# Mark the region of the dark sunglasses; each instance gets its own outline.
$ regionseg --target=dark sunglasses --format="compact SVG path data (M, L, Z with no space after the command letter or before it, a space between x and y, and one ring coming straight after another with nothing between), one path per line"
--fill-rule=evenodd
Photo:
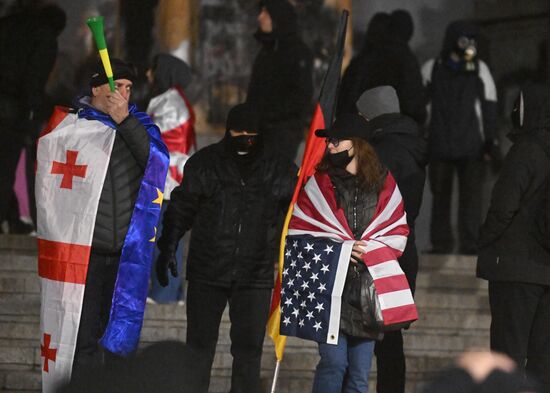
M332 144L333 144L334 147L338 147L340 140L337 138L326 138L325 141L327 145Z

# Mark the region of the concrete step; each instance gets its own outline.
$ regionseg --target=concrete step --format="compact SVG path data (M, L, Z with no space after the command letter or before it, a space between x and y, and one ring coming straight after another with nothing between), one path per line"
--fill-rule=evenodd
M4 251L13 252L15 251L29 253L36 253L37 247L37 241L36 237L29 236L25 235L0 235L0 250Z
M421 272L426 271L433 272L433 271L450 273L467 274L475 275L477 256L469 256L454 254L436 255L438 254L419 254L419 271Z

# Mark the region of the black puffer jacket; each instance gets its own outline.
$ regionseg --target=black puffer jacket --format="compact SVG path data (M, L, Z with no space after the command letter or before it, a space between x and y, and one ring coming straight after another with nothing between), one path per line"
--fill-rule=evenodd
M174 252L179 240L187 230L192 229L187 268L187 278L191 281L200 281L208 284L227 287L235 283L244 286L269 288L273 286L273 270L283 217L290 202L296 178L297 169L293 163L269 155L261 149L246 169L246 181L242 178L236 157L228 136L221 141L198 151L186 163L183 182L171 193L171 200L163 219L163 232L158 244L162 253Z
M343 208L348 224L353 233L355 239L359 240L370 222L374 216L378 199L378 195L374 192L370 192L362 187L356 176L343 169L333 168L328 173L335 190L335 194L338 206Z
M131 115L118 126L103 189L100 198L93 237L92 246L95 252L102 253L115 254L121 251L130 222L136 200L149 156L149 137L145 128L137 119Z
M542 199L546 190L544 185L550 173L550 160L545 151L543 145L550 150L550 86L531 86L523 90L524 104L524 126L522 131L517 133L513 138L515 142L505 159L500 176L494 187L489 212L480 232L477 272L478 277L493 281L509 281L550 285L550 253L538 243L533 233L536 216L541 215Z
M300 37L298 30L297 16L292 5L286 0L265 0L263 3L266 7L273 21L273 33L256 32L255 36L262 45L261 49L256 58L252 69L247 96L247 101L258 107L261 115L262 129L289 131L302 130L305 124L306 109L308 108L313 93L312 74L312 53Z
M374 148L382 164L389 169L395 179L403 198L408 224L410 231L405 249L399 260L401 266L408 279L410 286L414 293L416 276L418 269L418 257L415 239L415 221L419 213L422 201L425 179L425 168L427 160L426 143L418 134L418 125L410 118L400 114L385 114L377 117L369 122L369 128L374 132L368 139Z

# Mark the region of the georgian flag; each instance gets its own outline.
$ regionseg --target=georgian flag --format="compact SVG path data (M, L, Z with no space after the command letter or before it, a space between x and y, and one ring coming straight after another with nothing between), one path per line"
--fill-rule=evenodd
M147 109L148 114L159 128L161 132L161 137L168 149L170 157L170 164L164 192L165 199L170 199L170 194L173 189L180 184L183 178L183 169L186 162L189 157L192 148L196 149L196 141L194 128L195 120L195 115L191 106L182 89L178 87L172 87L165 92L151 99Z
M42 388L45 393L55 392L58 387L70 381L85 288L88 265L97 211L115 137L115 126L107 116L89 107L76 114L57 108L51 119L46 132L39 139L37 154L36 185L38 248L38 270L41 281L41 325ZM136 348L139 338L148 286L150 262L162 199L162 190L168 162L167 154L161 141L158 130L146 115L136 112L132 105L130 112L144 124L150 136L150 155L123 248L113 299L110 320L101 344L111 352L126 355Z
M281 293L281 333L331 344L337 344L340 319L341 298L353 245L355 241L342 209L337 206L332 184L327 174L318 173L309 179L299 196L289 226L286 247ZM388 172L373 218L360 239L365 241L363 260L373 278L384 326L414 321L418 318L416 307L407 280L397 260L403 253L409 232L401 194L392 175Z

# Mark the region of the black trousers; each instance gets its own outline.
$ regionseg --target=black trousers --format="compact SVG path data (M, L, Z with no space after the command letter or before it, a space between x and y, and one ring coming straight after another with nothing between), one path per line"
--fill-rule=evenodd
M109 319L114 288L119 264L120 254L114 255L99 254L92 251L89 263L82 309L74 359L72 377L74 379L86 374L86 371L94 366L99 366L115 356L101 349L98 343L99 339L103 336Z
M489 297L492 321L490 333L491 339L491 349L508 355L517 362L519 366L536 378L543 384L544 392L550 392L550 286L546 286L534 284L510 282L489 282Z
M194 380L189 382L192 387L189 392L195 393L208 392L211 368L215 353L220 323L226 304L229 303L231 350L233 358L231 384L231 393L258 393L260 389L260 378L261 358L271 296L271 289L244 288L235 286L228 288L217 287L189 280L187 296L187 347L196 354L197 361L192 373Z
M19 158L24 145L24 133L19 131L0 126L0 222L9 219L9 212L11 208L12 198L14 196L13 187L15 180L15 174Z
M481 160L473 159L464 159L449 161L434 161L429 164L429 178L431 191L433 195L432 213L430 230L432 246L436 250L442 252L452 252L454 248L454 242L451 225L451 204L453 181L456 172L459 184L458 228L459 252L469 252L475 250L479 229L481 223L482 195L482 182L484 178L484 165Z
M384 333L384 338L380 341L376 341L374 351L376 357L377 367L377 378L376 389L377 393L404 393L405 388L406 370L405 358L403 348L403 338L401 330Z

